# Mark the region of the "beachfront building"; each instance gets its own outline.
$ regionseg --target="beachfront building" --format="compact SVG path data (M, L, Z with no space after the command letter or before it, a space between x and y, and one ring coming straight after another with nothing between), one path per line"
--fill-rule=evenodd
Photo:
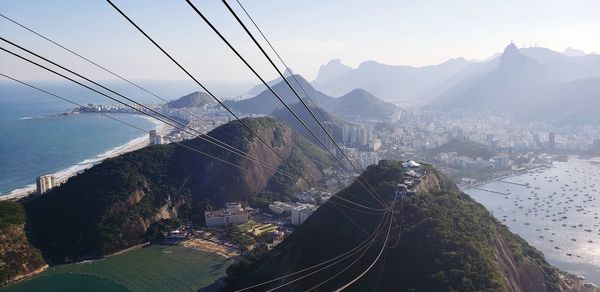
M207 227L222 226L231 223L238 224L242 224L248 222L249 215L239 203L227 203L225 209L216 210L212 211L205 211L205 223Z
M160 135L158 135L156 130L153 130L149 131L149 141L150 145L159 145L164 144L164 137Z
M298 205L293 208L292 208L291 212L292 222L293 225L299 225L303 223L317 208L316 206L309 204L298 204Z
M42 175L44 176L39 176L36 180L36 185L38 194L43 194L47 192L55 186L54 177L53 175Z

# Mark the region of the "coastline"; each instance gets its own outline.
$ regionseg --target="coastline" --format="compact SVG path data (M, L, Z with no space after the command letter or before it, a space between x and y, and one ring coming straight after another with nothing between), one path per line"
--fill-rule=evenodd
M233 259L240 256L240 251L234 248L228 247L206 240L198 238L194 238L183 241L180 245L184 247L203 251L216 254L221 256L227 259Z
M130 152L143 148L149 145L149 140L147 134L146 134L130 140L126 143L113 148L106 151L91 158L86 159L69 167L50 174L54 176L56 180L62 183L63 182L83 171L90 168L108 158L111 158ZM4 195L0 195L0 201L5 200L15 200L23 198L35 192L37 187L34 183L21 188L15 189ZM155 128L154 129L162 135L168 134L173 129L166 124L150 117L137 115L155 124Z
M519 235L531 245L544 254L544 257L548 263L559 269L566 279L571 282L572 287L588 287L598 285L600 280L597 267L597 261L589 257L589 254L580 256L586 260L579 259L580 255L575 254L577 250L587 250L585 247L571 246L564 247L558 238L553 238L551 245L544 241L544 236L531 236L532 231L523 230L513 223L512 226L508 223L502 214L506 214L510 217L510 213L504 213L500 214L496 213L494 216L498 221L503 220L501 223L510 228L512 232ZM560 167L553 163L552 166L536 168L526 171L488 180L461 188L462 191L466 193L468 191L472 188L506 178L516 176L524 176L531 173L535 173L539 171L550 171L556 167ZM541 221L535 222L532 221L531 226L536 227L537 232L543 232L541 229L545 226L544 230L548 230L553 231L552 235L557 234L567 238L566 242L576 241L574 239L568 240L568 238L577 238L577 235L570 236L564 235L564 233L557 231L556 226L547 226L553 223ZM596 156L587 157L578 155L569 155L567 161L559 161L565 163L573 162L575 163L588 162L594 164L600 164L600 157ZM493 215L497 205L489 207L484 202L469 194L474 199L485 206ZM562 250L569 252L567 257L556 254L559 252L554 249ZM539 190L532 181L532 185L528 184L531 182L526 182L527 188L535 189ZM502 206L497 208L502 210L511 210L512 206ZM579 220L578 222L588 223L586 220ZM569 219L573 218L572 214L568 214ZM519 221L523 221L522 218L515 218ZM582 290L585 291L600 291L600 290ZM573 261L571 258L570 252L573 254ZM547 193L552 192L547 190L545 192ZM530 193L528 189L525 193ZM591 207L595 207L592 203ZM541 224L535 225L538 223L543 223ZM566 216L567 214L561 213ZM593 210L589 212L595 212ZM574 195L576 198L577 194Z

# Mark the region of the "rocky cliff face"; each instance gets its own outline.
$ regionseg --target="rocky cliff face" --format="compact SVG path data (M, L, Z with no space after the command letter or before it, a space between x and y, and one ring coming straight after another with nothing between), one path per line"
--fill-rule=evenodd
M425 166L427 173L414 195L408 195L395 205L393 216L371 215L342 208L343 214L330 203L324 205L289 237L259 261L250 264L235 266L230 269L227 290L235 290L308 268L302 275L309 274L310 267L344 253L362 244L381 222L391 230L388 238L384 232L376 233L375 239L358 253L345 259L328 262L327 267L300 279L297 275L256 287L256 291L274 288L292 291L300 291L316 287L320 290L329 291L340 287L367 269L375 262L371 270L347 289L355 291L518 291L577 291L575 284L566 280L572 279L551 266L544 260L543 255L501 224L481 205L459 190L451 180L430 166ZM386 201L391 202L393 198L392 188L399 182L404 170L400 163L388 162L369 168L364 175L369 182ZM376 202L358 186L354 185L336 195L377 208ZM383 256L376 262L378 254Z

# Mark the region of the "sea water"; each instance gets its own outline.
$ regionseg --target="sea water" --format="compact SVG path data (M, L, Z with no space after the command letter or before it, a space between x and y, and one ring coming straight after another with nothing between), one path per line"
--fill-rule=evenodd
M571 159L567 162L555 162L551 168L504 179L483 185L477 188L504 193L505 195L469 188L465 192L487 207L495 217L509 227L511 231L518 234L543 253L549 262L560 269L585 277L596 285L600 283L600 162L596 160Z
M0 196L15 190L33 185L37 176L83 168L87 164L100 160L119 147L136 139L145 139L147 134L98 114L56 115L76 107L76 106L22 85L2 81L0 85ZM113 104L110 100L87 91L79 90L70 85L42 82L31 82L36 85L82 104L94 103ZM112 116L148 130L157 128L156 120L132 114L115 114ZM157 102L148 98L137 99L143 102Z

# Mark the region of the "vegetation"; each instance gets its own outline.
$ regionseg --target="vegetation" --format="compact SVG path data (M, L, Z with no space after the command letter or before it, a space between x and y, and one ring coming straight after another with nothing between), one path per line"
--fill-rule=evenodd
M456 152L460 156L464 156L469 157L474 159L480 157L486 160L498 154L496 151L485 145L475 142L467 140L453 140L446 144L440 146L430 151L430 154L435 155L441 153Z
M255 240L252 237L241 231L239 227L235 224L229 223L225 228L226 234L228 238L230 238L232 243L237 244L241 246L243 250L248 250L251 246L255 244Z
M26 219L24 210L20 204L12 201L0 201L0 230L3 230L7 228L12 225L19 225L24 224Z
M8 283L17 276L30 273L43 267L45 263L41 255L40 251L36 249L28 242L24 232L25 216L25 212L21 204L11 201L0 201L0 287Z
M560 282L557 272L546 262L541 254L494 219L487 210L464 193L460 192L452 182L432 167L425 165L429 176L422 182L428 190L412 195L408 195L395 205L394 210L402 210L401 214L394 215L388 246L393 247L385 250L385 260L380 260L373 270L352 286L352 290L361 291L379 290L384 291L508 291L507 278L517 287L530 291L559 291ZM319 209L302 225L283 242L261 259L232 266L228 271L227 290L234 290L284 275L311 266L345 252L364 241L381 222L387 223L386 218L343 209L344 214L328 202ZM350 266L352 260L348 260L302 281L294 283L293 290L306 290L330 277L334 273L348 266L348 270L319 288L327 291L340 287L369 266L382 248L386 232L381 232L374 243L356 263ZM385 201L391 202L393 198L393 189L405 172L400 163L392 161L382 161L376 166L370 166L363 175ZM374 207L378 207L375 200L356 183L335 195ZM508 259L500 259L500 250L508 255ZM275 286L264 285L262 289L269 289ZM516 280L506 274L518 275ZM498 242L507 243L506 249ZM510 261L513 265L508 265L506 260Z
M176 144L150 146L106 161L72 178L66 183L41 196L29 199L24 203L27 214L27 228L32 243L42 251L47 261L52 264L96 258L148 241L160 240L176 218L202 225L204 220L203 211L221 207L227 201L257 202L265 199L256 199L260 193L281 196L304 186L300 183L201 140L193 139L184 142L189 146L218 157L245 170L215 160ZM320 177L319 166L329 163L321 152L280 121L272 118L244 119L249 127L283 155L290 152L290 162L317 182ZM236 121L221 126L208 134L253 156L259 156L261 160L276 165L282 161L263 146L242 124ZM280 169L287 170L284 165L280 165Z
M163 219L156 222L152 223L145 233L146 239L151 242L159 242L165 238L165 234L172 230L181 226L182 221L178 218L174 219Z

